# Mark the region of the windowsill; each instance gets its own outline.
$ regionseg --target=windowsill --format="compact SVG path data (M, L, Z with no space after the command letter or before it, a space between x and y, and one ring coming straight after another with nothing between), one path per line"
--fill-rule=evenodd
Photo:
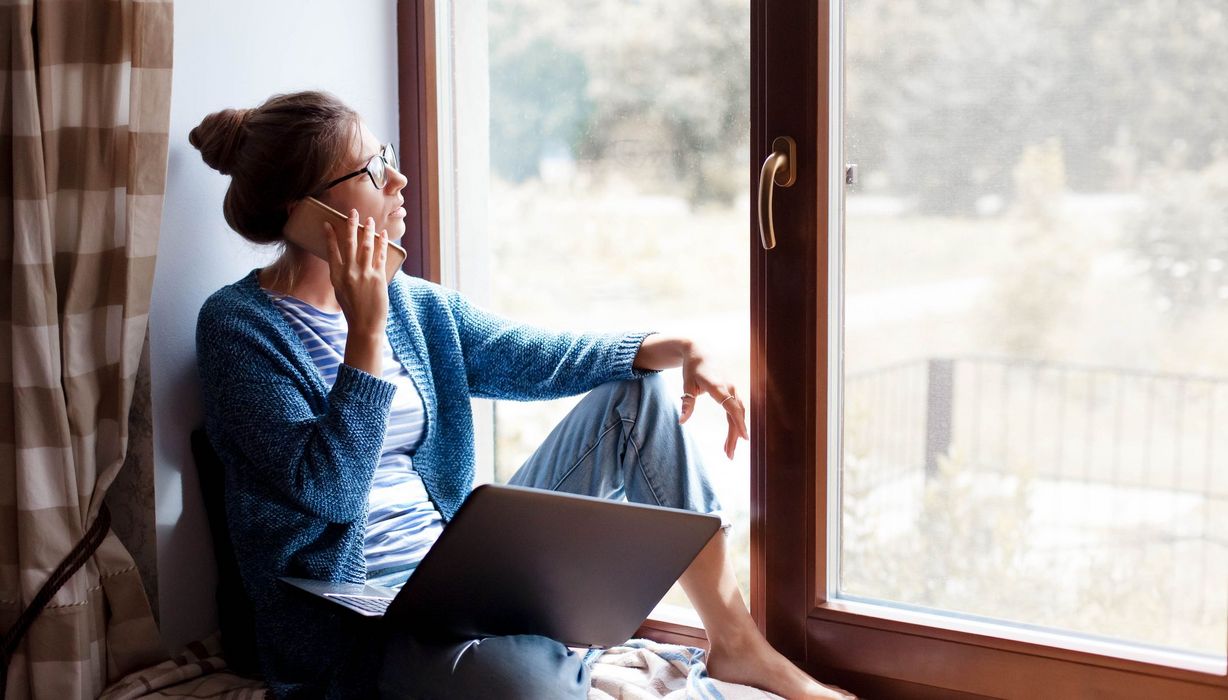
M1028 649L1011 649L1040 656L1069 660L1075 655L1089 655L1096 658L1083 661L1113 668L1120 668L1139 663L1219 677L1224 677L1227 671L1225 659L1196 654L1065 634L1043 630L849 600L835 600L822 603L809 613L811 618L891 631L927 636L992 648L1004 649L1028 644Z
M660 603L653 610L648 619L652 621L658 621L679 626L692 628L702 632L703 627L697 613L691 608L674 604Z
M660 603L653 611L637 631L636 636L659 642L704 648L708 648L707 638L697 614L691 608L672 604Z

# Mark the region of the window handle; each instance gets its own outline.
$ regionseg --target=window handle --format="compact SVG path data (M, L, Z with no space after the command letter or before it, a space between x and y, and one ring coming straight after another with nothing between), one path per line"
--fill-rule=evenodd
M773 150L767 157L762 166L758 191L758 219L761 242L765 250L773 249L776 244L773 219L772 205L775 186L788 187L792 186L796 179L796 143L791 137L783 136L775 139L772 146Z

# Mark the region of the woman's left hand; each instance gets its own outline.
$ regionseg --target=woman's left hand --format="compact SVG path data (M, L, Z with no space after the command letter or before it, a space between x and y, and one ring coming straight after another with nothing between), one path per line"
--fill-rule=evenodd
M698 397L708 394L725 412L728 428L724 446L724 451L729 459L733 458L738 439L749 439L745 416L745 407L733 384L721 380L711 374L701 355L693 352L685 356L682 367L684 393L682 399L682 409L680 423L685 423L693 413Z

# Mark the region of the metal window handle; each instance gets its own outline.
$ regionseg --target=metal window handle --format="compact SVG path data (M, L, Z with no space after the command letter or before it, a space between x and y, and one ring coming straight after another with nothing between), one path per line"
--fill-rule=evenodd
M784 136L775 138L772 145L773 151L767 157L762 166L758 191L758 218L761 242L765 250L773 249L776 244L772 211L773 193L775 186L790 187L796 181L796 143L791 137Z

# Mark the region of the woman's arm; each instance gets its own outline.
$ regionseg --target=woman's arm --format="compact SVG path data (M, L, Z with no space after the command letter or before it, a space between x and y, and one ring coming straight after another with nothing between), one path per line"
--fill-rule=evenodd
M244 476L263 485L303 511L330 522L349 523L364 514L370 483L379 457L395 385L345 364L339 366L336 380L323 406L312 405L289 359L280 354L273 343L266 342L258 324L246 323L234 307L211 302L202 309L197 328L197 356L207 421L212 440L240 453L247 464Z
M633 361L633 367L638 370L651 371L669 369L681 366L691 357L693 350L693 343L689 339L673 336L652 335L645 339L641 345Z
M512 321L473 305L462 295L452 290L439 288L448 304L467 374L467 380L472 396L508 400L544 400L579 394L608 381L629 379L649 373L633 367L633 362L647 333L575 333L554 331Z

